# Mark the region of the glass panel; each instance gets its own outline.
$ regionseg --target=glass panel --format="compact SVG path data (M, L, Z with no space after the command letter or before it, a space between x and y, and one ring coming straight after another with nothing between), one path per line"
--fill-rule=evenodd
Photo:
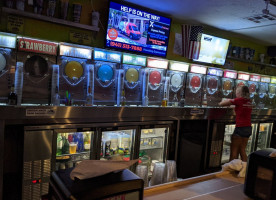
M166 133L168 133L168 128L155 128L151 129L142 129L141 132L140 148L139 157L140 160L138 164L147 165L149 170L148 171L149 176L151 176L152 172L153 172L154 164L160 162L164 162L164 156L165 148L164 150L166 139Z
M226 125L225 128L225 132L223 145L223 149L221 163L222 164L229 162L230 154L231 137L233 133L235 128L235 124L230 124L232 125ZM246 151L247 155L251 153L253 151L254 147L255 139L257 124L252 124L252 134L249 138L248 143L246 149Z
M270 143L272 128L272 123L261 123L259 128L259 132L257 142L257 149L255 150L259 150L264 149L269 147Z
M124 130L110 131L106 131L102 132L101 153L101 160L126 160L126 161L130 160L131 151L133 143L132 139L135 133L135 129L131 130Z
M231 124L233 125L226 125L225 128L225 132L223 145L223 149L221 163L222 164L229 162L230 154L231 137L231 136L233 133L235 128L235 124Z
M83 160L87 160L90 159L91 151L92 138L92 134L94 134L94 131L75 132L71 132L58 133L57 136L57 140L56 161L56 170L70 168L75 166Z
M252 124L252 134L249 138L248 143L246 149L246 154L248 155L252 152L254 151L254 147L255 141L256 136L257 124Z

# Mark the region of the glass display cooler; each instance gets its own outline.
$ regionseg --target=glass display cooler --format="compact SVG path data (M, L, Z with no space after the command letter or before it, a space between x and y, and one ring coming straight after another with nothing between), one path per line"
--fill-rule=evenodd
M101 128L101 134L100 139L101 137L100 145L101 143L100 150L97 154L97 158L101 160L123 160L128 161L134 159L134 153L135 139L138 127L132 127L128 126L130 127L105 127Z
M170 64L169 69L166 74L166 78L168 78L167 86L165 86L167 95L168 97L168 104L169 106L178 107L183 107L185 102L184 96L184 92L186 79L186 73L188 72L189 68L189 64L187 63L178 62L170 61Z
M92 145L95 138L95 129L85 128L83 129L59 129L55 130L55 133L54 138L57 138L56 139L53 145L56 147L55 155L55 162L54 169L56 170L69 168L74 167L83 160L88 160L92 159L92 155L94 152L93 148L94 146Z
M220 103L222 99L222 95L221 78L223 75L223 70L221 69L215 68L209 67L211 68L208 68L207 76L206 77L203 92L204 90L204 97L203 95L202 105L205 106L207 105L208 106L218 107L219 101Z
M261 77L260 75L256 74L250 74L250 78L248 82L249 92L250 94L250 98L252 102L252 105L255 106L257 101L258 90L259 84Z
M8 97L11 91L14 84L15 67L16 63L16 35L7 33L0 32L0 104L4 104L5 105L7 103L11 105L15 105L18 103L16 102L12 102Z
M265 105L267 105L268 97L268 89L270 81L270 77L266 76L261 76L261 82L259 82L258 99L257 106L260 110L261 109L265 108Z
M222 122L214 123L213 130L211 134L209 146L210 152L209 150L209 155L207 159L209 168L215 167L219 167L223 164L229 162L230 154L231 137L233 133L235 128L235 124L231 124ZM246 150L247 155L257 150L268 148L270 147L271 135L272 135L273 123L269 122L252 122L252 134L249 138Z
M141 127L140 143L139 148L139 164L142 165L146 165L148 170L148 177L150 180L155 164L156 163L160 163L158 162L164 163L167 158L168 144L168 137L170 129L170 125L160 126L157 125L153 126L145 126Z
M268 87L268 97L265 107L271 109L273 109L275 107L276 93L276 77L271 77L271 81Z
M233 97L235 82L236 77L237 79L237 72L233 70L225 70L224 73L224 75L222 79L222 95L223 99L232 99Z
M205 66L197 65L193 64L190 68L190 72L188 73L186 81L185 96L185 105L188 106L194 106L199 107L203 104L201 104L202 100L202 95L203 81L204 81L207 70L207 67Z
M259 127L257 134L256 145L254 149L255 151L258 150L260 150L271 147L270 146L270 145L272 134L273 123L261 123L260 122Z
M147 105L156 106L161 106L162 99L167 98L167 94L164 93L164 86L166 81L165 72L168 66L168 60L164 60L152 58L148 58L147 61L147 67L145 70L143 78L142 102L143 106L149 106Z
M223 164L229 162L230 154L231 137L233 133L235 128L235 124L227 124L229 125L225 125L225 131L222 150L221 164ZM246 154L249 155L249 153L253 152L254 150L255 145L254 145L256 138L257 126L259 125L256 123L252 123L252 134L249 138L248 143L246 149Z
M121 61L122 53L118 52L109 51L102 49L94 49L93 53L94 75L93 81L94 85L93 92L93 105L107 105L112 106L116 105L117 101L118 79L118 73L119 63L121 63Z
M142 91L143 75L144 71L142 67L146 67L146 57L129 54L123 54L123 65L120 67L122 68L119 73L118 79L119 79L118 83L117 104L118 105L135 105L137 106L142 104Z

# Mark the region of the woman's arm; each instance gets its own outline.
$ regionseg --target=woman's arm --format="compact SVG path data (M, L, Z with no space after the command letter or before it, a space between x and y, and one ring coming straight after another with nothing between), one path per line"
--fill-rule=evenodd
M222 100L219 104L219 106L228 106L232 105L231 100L229 99L225 100Z

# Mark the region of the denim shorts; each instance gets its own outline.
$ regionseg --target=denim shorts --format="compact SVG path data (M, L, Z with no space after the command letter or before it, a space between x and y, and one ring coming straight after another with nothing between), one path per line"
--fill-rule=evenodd
M233 133L235 135L239 135L237 136L249 138L252 134L252 128L251 126L249 127L236 127Z

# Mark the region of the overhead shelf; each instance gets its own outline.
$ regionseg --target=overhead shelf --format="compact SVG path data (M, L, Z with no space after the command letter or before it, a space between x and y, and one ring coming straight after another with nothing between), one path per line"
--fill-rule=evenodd
M230 56L227 56L228 59L234 60L238 61L243 62L254 64L266 66L271 67L276 67L276 65L268 64L260 62L249 60L238 58Z
M21 16L29 18L35 19L52 23L60 24L62 25L74 27L87 30L94 31L99 31L99 27L91 26L83 24L77 23L71 21L55 18L33 13L23 11L9 8L3 7L2 8L2 12L5 13L14 15Z

